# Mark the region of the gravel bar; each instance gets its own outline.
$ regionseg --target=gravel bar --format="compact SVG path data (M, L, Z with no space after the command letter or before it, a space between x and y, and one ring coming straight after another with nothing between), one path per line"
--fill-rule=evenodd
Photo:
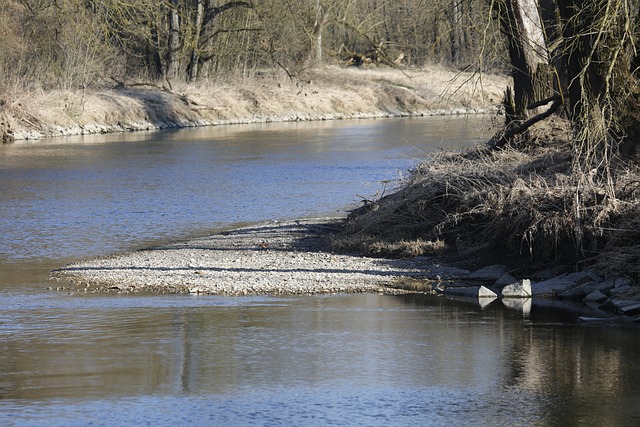
M306 219L284 222L270 222L223 232L214 235L113 256L84 261L52 271L51 278L64 282L69 282L78 290L89 292L140 292L236 295L345 293L366 292L401 292L392 287L397 278L420 277L426 273L424 259L390 260L334 253L325 248L326 235L337 228L337 219Z

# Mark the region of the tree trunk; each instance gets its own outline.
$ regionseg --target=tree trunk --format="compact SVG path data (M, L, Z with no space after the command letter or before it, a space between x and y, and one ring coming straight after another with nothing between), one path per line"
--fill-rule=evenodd
M204 0L197 0L196 9L196 15L194 33L193 46L191 52L190 61L188 67L188 78L190 82L194 82L198 77L200 57L200 40L203 29L204 14L205 10Z
M451 31L450 35L451 43L451 60L454 66L458 66L460 62L460 55L462 34L461 21L462 14L460 8L459 0L453 0L451 7Z
M329 15L325 8L321 3L320 0L316 0L316 13L314 25L312 32L313 37L315 46L314 53L314 62L319 63L323 60L323 56L322 37L324 29L328 21Z
M196 70L204 68L204 72L208 74L208 65L214 56L212 45L217 33L214 27L214 22L218 16L226 11L237 8L245 8L249 9L253 7L252 4L246 1L230 1L219 6L215 6L215 1L211 0L198 0L198 4L204 1L203 14L201 18L200 29L198 37L197 44L193 49L197 49L197 61Z
M173 79L178 76L179 64L180 36L180 22L178 8L180 0L171 0L171 6L168 13L169 28L168 45L168 49L166 63L166 78Z
M507 120L526 120L531 112L526 108L530 103L549 97L551 93L551 82L548 56L543 27L538 11L537 0L505 0L503 15L501 21L503 30L510 38L508 47L512 69L513 85L513 113L514 117L508 117Z

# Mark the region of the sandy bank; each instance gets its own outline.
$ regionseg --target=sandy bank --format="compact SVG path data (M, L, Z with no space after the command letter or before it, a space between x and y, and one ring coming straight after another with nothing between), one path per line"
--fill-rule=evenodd
M131 82L124 86L101 89L32 93L4 94L0 104L0 133L17 140L57 136L244 123L433 115L486 113L496 111L508 79L504 76L463 73L434 66L421 69L403 70L381 67L366 69L331 66L307 71L293 80L280 71L263 71L250 78L223 78L197 85L174 85L171 89Z
M354 255L333 253L327 250L323 237L337 226L336 220L313 219L287 222L273 222L229 231L210 236L120 255L81 262L54 271L51 277L72 283L75 289L84 292L96 291L222 294L230 295L271 294L303 294L361 292L399 292L388 287L399 277L447 275L448 269L430 265L428 270L424 259L396 260L368 258Z

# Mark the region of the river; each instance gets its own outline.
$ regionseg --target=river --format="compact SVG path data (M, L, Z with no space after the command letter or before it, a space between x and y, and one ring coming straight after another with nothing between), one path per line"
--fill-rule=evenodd
M535 307L527 314L505 308L497 301L484 308L428 295L341 295L274 297L227 297L180 295L83 295L49 290L48 270L82 258L101 256L263 220L338 215L394 185L391 181L434 151L465 146L488 134L488 125L480 119L439 117L429 118L248 125L56 139L0 145L0 425L208 425L638 425L640 421L640 331L626 326L584 327L567 320L560 312Z

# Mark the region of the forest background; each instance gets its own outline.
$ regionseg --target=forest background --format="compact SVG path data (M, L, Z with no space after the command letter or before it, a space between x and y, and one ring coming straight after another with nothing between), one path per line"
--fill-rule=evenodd
M310 66L339 61L358 65L369 62L394 66L401 65L420 66L437 63L459 68L498 69L505 70L506 49L497 21L492 19L493 2L484 0L269 0L239 1L217 0L5 0L0 13L0 88L5 91L12 89L58 89L87 88L129 81L163 81L166 85L178 81L194 82L230 74L252 77L261 68L282 68L291 78Z

